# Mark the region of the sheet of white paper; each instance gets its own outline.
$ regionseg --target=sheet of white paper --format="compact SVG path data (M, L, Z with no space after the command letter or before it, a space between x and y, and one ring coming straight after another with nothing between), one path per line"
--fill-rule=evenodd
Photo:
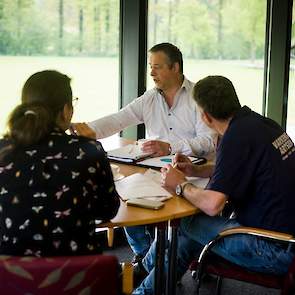
M205 188L207 185L210 179L210 178L193 177L186 177L188 181L192 183L198 187L203 188Z
M151 179L158 184L161 185L161 172L151 169L149 169L143 174L146 176Z
M112 150L108 151L107 153L110 158L124 159L128 159L137 160L147 156L149 154L144 153L140 150L139 146L135 144L128 144L128 145Z
M170 196L171 194L163 188L159 184L143 174L136 173L116 182L115 185L117 190L119 194L123 200L138 198L147 197L166 196Z

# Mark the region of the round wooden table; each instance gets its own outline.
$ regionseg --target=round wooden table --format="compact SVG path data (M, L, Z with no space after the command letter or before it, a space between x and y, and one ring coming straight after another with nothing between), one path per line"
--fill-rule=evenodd
M176 293L176 265L177 243L177 236L178 220L183 217L189 216L198 213L199 209L190 204L187 200L177 196L174 196L165 202L165 206L158 210L154 210L130 206L127 206L125 202L121 200L120 208L117 214L110 222L98 225L100 227L108 227L109 229L108 235L109 243L113 238L113 227L120 227L151 224L155 224L156 228L156 254L155 277L155 295L163 295L166 288L166 294L172 295ZM118 138L113 137L112 139L105 139L101 141L106 151L107 150L113 149L133 142L135 141ZM120 167L120 174L127 176L136 173L143 173L148 169L138 166L119 163L114 163ZM164 269L165 246L166 240L166 232L169 225L170 234L168 253L169 257L168 262L167 289L166 287Z

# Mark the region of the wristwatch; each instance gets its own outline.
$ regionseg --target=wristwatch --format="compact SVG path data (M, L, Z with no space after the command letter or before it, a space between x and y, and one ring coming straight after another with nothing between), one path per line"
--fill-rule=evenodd
M191 182L187 181L186 181L182 183L177 185L175 191L176 195L178 196L182 196L184 191L185 186L188 184L192 184Z

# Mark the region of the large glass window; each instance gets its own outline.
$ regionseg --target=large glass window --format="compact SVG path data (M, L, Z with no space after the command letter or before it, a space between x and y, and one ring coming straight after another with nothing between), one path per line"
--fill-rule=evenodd
M267 0L164 0L149 0L149 19L148 44L149 48L155 44L163 42L170 42L176 45L182 51L184 58L184 73L187 78L195 82L208 75L224 75L232 81L235 87L241 103L247 105L257 112L262 113L263 89L264 58L265 29ZM153 87L153 81L149 78L147 87Z
M95 119L118 109L118 74L119 64L118 59L119 37L119 0L82 0L76 1L54 0L0 0L0 78L1 84L0 107L1 111L0 122L0 132L2 133L8 115L11 111L20 101L21 88L27 78L34 72L46 69L55 69L72 77L73 95L80 98L74 116L73 121L87 121Z
M287 122L287 132L294 142L295 140L295 87L295 71L294 73L295 67L295 13L294 0L293 2L293 13L292 17L291 46L290 66L289 79L288 103Z

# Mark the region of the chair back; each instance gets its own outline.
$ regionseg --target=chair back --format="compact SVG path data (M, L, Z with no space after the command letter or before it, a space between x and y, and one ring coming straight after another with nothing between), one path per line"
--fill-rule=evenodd
M295 294L295 257L294 257L292 262L289 267L288 272L285 277L283 287L281 294L282 295Z
M30 257L22 257L0 256L0 282L1 294L13 295L26 294L34 294L51 295L66 294L73 295L99 294L118 295L121 287L119 279L119 267L117 258L115 256L99 255L91 255L87 256L42 257L44 258Z

